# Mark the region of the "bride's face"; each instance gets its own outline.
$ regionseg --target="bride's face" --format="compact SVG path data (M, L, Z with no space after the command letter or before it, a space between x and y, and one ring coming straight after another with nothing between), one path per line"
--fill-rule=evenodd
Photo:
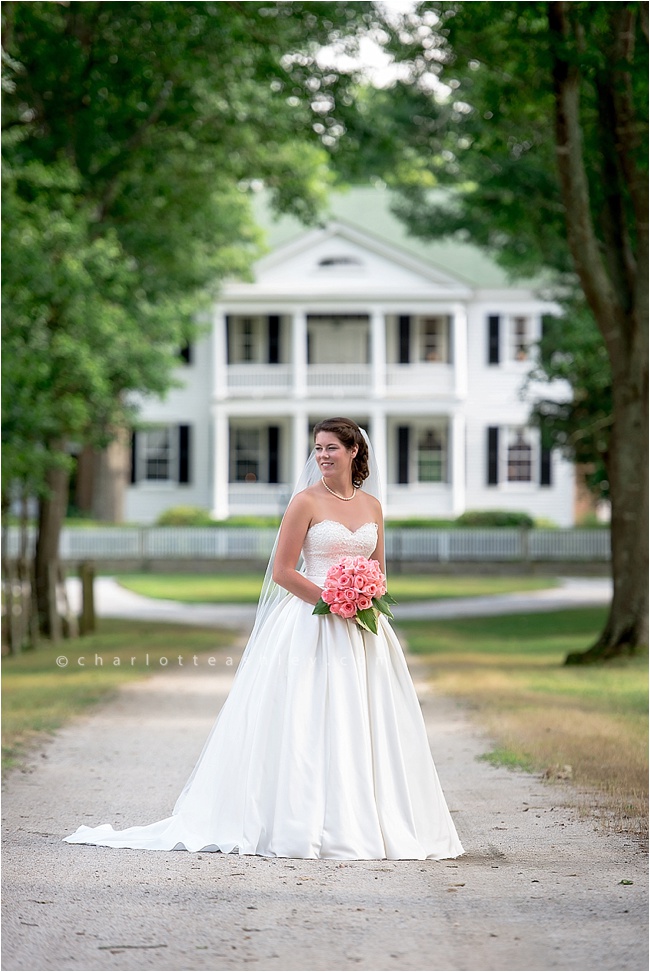
M352 462L358 451L356 446L351 449L347 449L337 436L330 432L319 432L315 439L315 453L317 462L322 475L326 478L339 479L351 479Z

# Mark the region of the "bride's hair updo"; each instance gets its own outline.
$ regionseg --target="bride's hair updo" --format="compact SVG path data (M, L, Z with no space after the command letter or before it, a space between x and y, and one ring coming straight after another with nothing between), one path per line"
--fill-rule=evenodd
M314 428L314 440L320 432L329 432L335 435L348 450L358 447L358 451L352 462L352 484L359 488L369 475L368 456L368 446L358 425L351 420L343 417L336 417L321 421Z

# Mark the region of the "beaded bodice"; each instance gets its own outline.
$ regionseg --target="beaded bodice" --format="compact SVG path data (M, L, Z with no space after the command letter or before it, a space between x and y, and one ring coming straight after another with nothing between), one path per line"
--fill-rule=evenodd
M327 571L341 556L362 556L369 557L377 546L378 528L375 522L370 521L353 531L340 522L332 520L323 520L310 527L304 540L303 549L304 564L303 571L308 578L318 584L324 583Z

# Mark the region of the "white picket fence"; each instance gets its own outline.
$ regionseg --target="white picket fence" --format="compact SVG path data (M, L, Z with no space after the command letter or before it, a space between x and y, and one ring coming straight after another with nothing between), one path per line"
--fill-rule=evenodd
M388 560L429 562L552 561L606 561L610 559L609 531L601 529L525 530L515 529L453 529L404 528L386 530L386 552ZM264 560L269 556L276 534L275 528L92 527L94 528L65 528L61 534L60 557L65 562L97 561L200 560ZM10 558L17 556L19 548L18 529L8 530L8 554ZM34 533L30 532L30 547L34 542Z

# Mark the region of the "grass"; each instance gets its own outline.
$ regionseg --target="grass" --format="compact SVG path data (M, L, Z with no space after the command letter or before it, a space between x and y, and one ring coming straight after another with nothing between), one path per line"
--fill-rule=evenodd
M2 694L3 725L2 740L2 771L22 763L28 751L44 737L89 707L107 699L125 682L162 670L160 658L167 658L167 667L178 664L179 653L186 665L192 664L192 655L222 649L233 642L232 632L178 625L112 620L102 620L99 632L81 639L63 642L56 646L45 646L3 659ZM67 667L58 667L56 659L62 655L68 659ZM102 659L103 665L95 664L95 656ZM84 666L77 664L80 657L84 659Z
M562 663L567 652L582 650L594 640L604 621L605 609L593 608L538 614L428 622L411 622L399 624L411 651L427 658L434 684L439 692L466 700L476 711L497 745L485 758L496 764L531 769L557 779L571 778L576 785L601 794L602 807L614 817L617 829L637 831L645 827L648 792L648 706L647 657L621 661L604 666L564 667Z
M148 597L174 600L189 603L255 603L259 596L262 578L259 573L200 575L174 574L121 574L117 579L125 588ZM532 576L511 577L471 576L453 577L413 575L391 575L389 585L390 593L401 603L421 600L480 596L545 589L558 585L556 579Z

